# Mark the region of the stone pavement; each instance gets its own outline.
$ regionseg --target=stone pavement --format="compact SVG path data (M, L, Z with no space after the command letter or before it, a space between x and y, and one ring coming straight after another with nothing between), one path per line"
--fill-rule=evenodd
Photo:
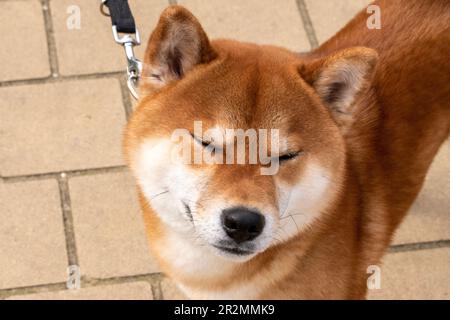
M161 273L149 254L142 220L136 200L134 186L121 155L121 134L127 118L132 111L132 103L124 79L124 57L121 49L112 39L109 20L99 14L99 0L0 0L0 20L9 22L0 26L3 49L0 56L0 298L23 299L171 299L183 296ZM381 289L371 291L370 298L384 298L450 298L450 143L446 143L434 163L423 191L397 235L390 252L384 259ZM307 51L324 41L341 27L358 11L369 3L365 0L244 0L178 0L197 15L211 38L226 37L255 42L277 44L299 51ZM172 0L130 0L143 39L147 39L160 13ZM80 265L82 289L75 291L66 289L69 265ZM81 29L68 29L67 20L74 7L81 9ZM145 46L140 46L136 52L141 56Z

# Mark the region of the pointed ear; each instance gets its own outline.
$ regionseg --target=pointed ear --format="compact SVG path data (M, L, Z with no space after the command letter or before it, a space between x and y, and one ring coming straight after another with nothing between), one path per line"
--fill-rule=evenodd
M157 87L162 87L170 82L181 78L198 64L207 63L213 60L216 56L205 33L197 19L184 7L176 5L172 5L163 11L156 28L150 37L145 55L144 63L143 78L144 82Z
M336 53L324 58L318 59L302 64L299 69L300 73L304 80L314 88L322 100L330 109L335 119L339 121L339 117L345 117L352 114L354 101L358 96L371 82L378 59L378 55L376 51L370 48L358 47L354 47Z

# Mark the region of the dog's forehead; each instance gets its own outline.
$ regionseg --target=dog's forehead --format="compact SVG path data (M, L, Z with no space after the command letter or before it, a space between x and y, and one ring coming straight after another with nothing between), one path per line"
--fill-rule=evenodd
M204 131L211 128L230 129L280 129L280 135L289 135L293 132L299 133L305 137L303 128L316 128L323 118L323 110L312 102L310 90L300 77L297 68L301 58L279 48L240 44L235 48L233 42L225 42L223 51L219 45L216 50L220 50L219 58L209 64L200 66L188 74L181 81L174 83L157 95L143 101L137 112L149 127L158 128L166 134L172 130L182 128L193 131L195 122L200 120Z
M289 122L294 121L302 106L307 105L299 75L295 71L294 61L286 61L289 63L280 63L279 59L267 58L262 55L255 55L253 50L249 50L249 54L230 54L216 63L206 67L192 77L188 78L176 91L176 96L171 101L182 101L187 115L193 115L199 120L203 120L206 125L217 126L224 128L270 128L285 127Z

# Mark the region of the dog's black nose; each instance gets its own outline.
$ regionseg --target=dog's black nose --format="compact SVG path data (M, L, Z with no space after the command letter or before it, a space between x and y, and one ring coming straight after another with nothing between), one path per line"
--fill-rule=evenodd
M244 208L241 207L237 208L228 209L224 210L222 214L222 224L224 229L229 237L230 237L238 243L251 240L255 238L260 235L265 225L265 220L264 216L256 211L254 211Z

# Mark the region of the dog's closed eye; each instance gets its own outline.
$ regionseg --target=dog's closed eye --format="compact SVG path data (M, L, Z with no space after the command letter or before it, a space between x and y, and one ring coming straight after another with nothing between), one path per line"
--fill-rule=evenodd
M197 137L193 134L191 132L191 135L193 139L204 147L206 147L210 146L211 142L212 141L209 141L203 140Z
M280 163L285 162L296 158L303 152L301 151L296 151L294 152L289 152L279 156L278 159Z
M158 74L154 73L153 72L150 76L150 77L159 81L162 81L162 76Z

